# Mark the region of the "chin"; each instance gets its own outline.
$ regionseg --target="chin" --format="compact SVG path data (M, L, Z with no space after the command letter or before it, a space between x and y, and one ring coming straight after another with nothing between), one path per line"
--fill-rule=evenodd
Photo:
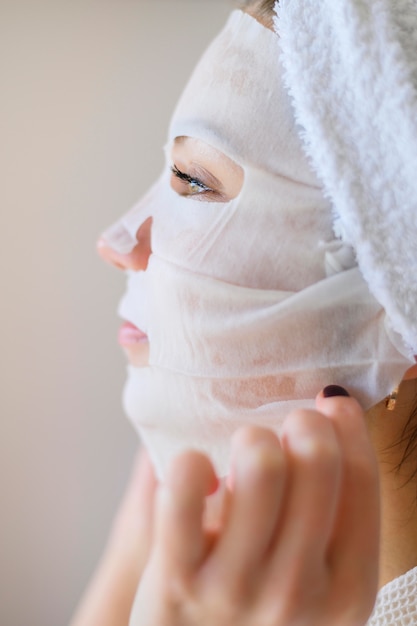
M148 340L134 346L122 347L124 352L130 365L131 365L137 368L143 368L149 366L149 355L150 349Z

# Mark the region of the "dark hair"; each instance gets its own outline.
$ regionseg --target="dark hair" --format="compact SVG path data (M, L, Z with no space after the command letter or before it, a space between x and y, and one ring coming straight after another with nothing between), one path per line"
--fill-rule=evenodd
M417 469L416 465L417 451L417 398L416 398L410 415L404 427L397 440L389 448L399 447L402 452L402 457L395 469L399 473L404 467L411 463L411 472L405 484L417 478Z
M260 18L264 18L266 21L270 23L274 14L274 8L276 4L276 0L241 0L240 4L242 8L251 11L255 14Z
M244 7L248 7L253 8L262 12L267 15L273 14L274 7L276 3L276 0L242 0L241 3Z

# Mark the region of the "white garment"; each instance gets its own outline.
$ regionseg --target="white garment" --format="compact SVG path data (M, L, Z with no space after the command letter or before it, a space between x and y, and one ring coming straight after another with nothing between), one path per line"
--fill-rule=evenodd
M150 367L130 368L124 396L125 408L149 450L161 478L173 456L187 448L203 449L212 459L220 476L228 472L230 437L239 426L252 423L277 429L292 407L313 407L315 395L330 382L345 386L367 408L392 391L411 362L400 338L387 328L384 310L371 294L357 267L351 247L334 236L331 209L305 156L289 98L283 85L279 37L249 16L236 10L201 60L181 98L172 121L169 140L188 135L205 141L235 160L244 170L245 181L239 196L228 203L208 202L181 197L170 188L169 149L166 171L145 198L104 235L110 245L126 253L136 242L136 231L147 218L152 217L152 252L146 272L130 272L127 292L120 306L120 315L146 332L150 341Z
M408 346L410 356L417 353L417 25L417 0L282 0L277 4L275 25L280 37L286 84L292 97L296 118L300 125L306 150L332 204L335 220L336 232L355 249L360 269L371 291L387 312L390 325L400 333Z
M366 626L415 626L417 623L417 567L408 572L387 584L379 591L374 611Z

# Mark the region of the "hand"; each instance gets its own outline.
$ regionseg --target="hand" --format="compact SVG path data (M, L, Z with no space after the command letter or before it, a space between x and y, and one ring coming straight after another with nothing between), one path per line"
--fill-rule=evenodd
M113 523L113 527L109 537L107 551L118 556L125 567L129 566L138 580L144 569L148 559L151 544L154 521L153 516L155 494L157 487L157 482L152 463L145 448L141 448L137 454L125 492Z
M142 449L138 454L122 501L119 507L105 551L96 572L72 621L70 626L127 626L138 584L148 558L152 537L154 497L157 485L151 462L146 451Z
M316 401L317 411L298 410L288 416L279 439L269 430L253 427L241 429L234 438L230 501L224 525L215 537L206 531L202 522L205 497L217 482L211 463L204 455L194 452L185 453L173 463L167 485L160 486L157 496L155 535L149 562L136 595L130 626L357 626L365 624L372 610L377 590L379 537L379 506L377 465L367 434L362 410L354 399L341 397L325 398L320 394Z

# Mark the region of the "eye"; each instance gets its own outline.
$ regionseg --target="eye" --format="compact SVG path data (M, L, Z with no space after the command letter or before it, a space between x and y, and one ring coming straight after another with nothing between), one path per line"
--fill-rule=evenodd
M199 179L190 175L179 170L176 165L171 166L171 171L174 177L181 182L181 189L175 186L175 190L181 195L186 196L193 196L205 194L212 194L217 193L205 184Z

